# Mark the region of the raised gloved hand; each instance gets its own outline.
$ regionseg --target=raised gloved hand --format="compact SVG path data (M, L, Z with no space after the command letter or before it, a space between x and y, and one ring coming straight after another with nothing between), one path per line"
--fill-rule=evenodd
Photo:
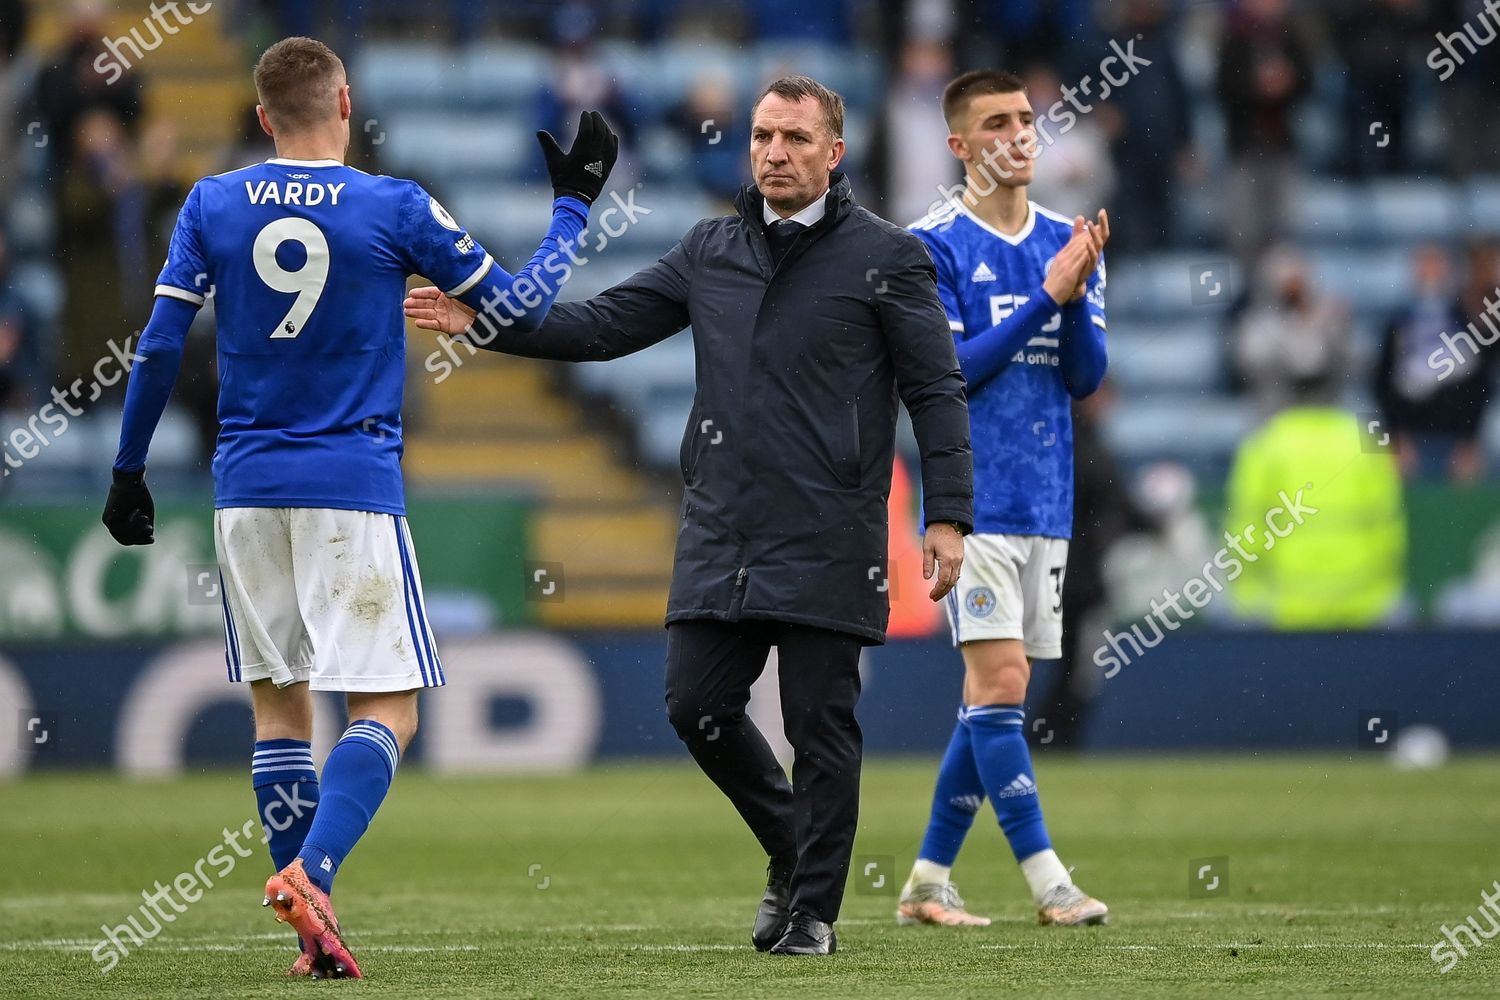
M536 134L545 157L555 197L571 196L591 205L598 197L618 157L619 139L596 110L580 114L578 133L570 150L564 152L551 134L543 129Z

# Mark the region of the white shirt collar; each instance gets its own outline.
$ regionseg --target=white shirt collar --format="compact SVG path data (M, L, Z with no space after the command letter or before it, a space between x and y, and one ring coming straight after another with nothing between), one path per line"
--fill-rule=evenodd
M303 160L277 157L264 161L268 164L284 166L315 167L342 166L346 165L337 159Z
M786 221L796 222L809 227L821 220L826 213L825 199L829 189L825 189L817 198L801 210L789 217ZM763 221L768 225L777 221L781 218L769 204L763 200Z

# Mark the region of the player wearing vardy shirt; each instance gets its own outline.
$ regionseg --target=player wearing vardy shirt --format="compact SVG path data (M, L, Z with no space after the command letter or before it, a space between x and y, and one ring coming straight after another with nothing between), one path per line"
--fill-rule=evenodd
M1042 924L1074 925L1104 922L1108 909L1075 887L1048 840L1023 727L1023 706L1032 659L1060 656L1061 596L1072 518L1072 399L1090 395L1101 382L1106 364L1102 248L1108 236L1108 218L1101 210L1096 223L1059 216L1029 202L1026 193L1038 147L1032 111L1019 79L1007 73L977 70L954 79L943 93L950 149L965 165L965 191L910 227L929 246L968 389L975 467L975 529L965 540L965 572L947 602L950 625L965 662L963 702L940 770L927 833L898 907L898 922L969 926L991 922L967 913L948 875L978 809L988 797L1033 895Z
M266 885L266 903L298 932L302 953L291 973L354 978L362 974L340 935L328 897L336 873L380 806L417 724L417 692L446 682L429 627L405 512L401 473L405 327L402 305L408 275L421 274L470 306L527 329L540 324L569 269L557 257L576 241L617 155L618 140L596 112L585 114L570 152L539 132L556 196L550 228L534 259L515 277L507 273L419 185L346 167L352 108L343 64L329 48L310 38L289 38L268 49L255 68L261 127L276 140L277 159L197 182L182 209L128 387L120 449L103 521L125 545L152 543L154 507L143 477L148 447L177 375L187 329L210 293L214 296L220 383L214 529L223 603L229 679L250 683L257 731L250 775L276 873ZM321 785L311 757L311 689L345 692L350 724L324 763Z

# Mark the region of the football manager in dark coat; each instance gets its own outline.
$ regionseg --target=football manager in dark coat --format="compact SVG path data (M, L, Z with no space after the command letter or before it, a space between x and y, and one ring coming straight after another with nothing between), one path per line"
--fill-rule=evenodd
M939 601L959 578L963 534L971 530L972 464L964 384L929 256L919 239L856 205L847 177L835 171L844 153L842 98L809 78L792 76L772 83L754 107L750 153L754 182L737 197L737 215L702 220L653 266L586 301L554 305L540 328L530 329L498 309L478 318L433 288L415 290L405 305L419 327L465 334L475 345L528 357L601 362L640 350L692 326L698 387L680 453L685 489L667 617L666 700L671 723L703 770L733 803L770 858L768 885L751 934L756 948L784 954L831 953L855 833L862 742L855 716L861 646L883 642L887 617L887 511L899 398L909 412L920 449L925 520L924 571ZM743 709L773 645L779 649L781 708L794 759L791 783Z

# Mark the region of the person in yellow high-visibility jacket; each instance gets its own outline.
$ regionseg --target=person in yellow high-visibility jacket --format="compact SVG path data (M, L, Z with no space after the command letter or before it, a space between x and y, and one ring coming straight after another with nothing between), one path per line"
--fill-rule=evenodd
M1276 415L1241 445L1230 476L1226 536L1244 568L1237 578L1231 572L1229 590L1238 617L1288 630L1372 627L1391 620L1402 608L1405 583L1407 535L1399 470L1378 423L1366 428L1355 414L1327 405L1294 406Z

